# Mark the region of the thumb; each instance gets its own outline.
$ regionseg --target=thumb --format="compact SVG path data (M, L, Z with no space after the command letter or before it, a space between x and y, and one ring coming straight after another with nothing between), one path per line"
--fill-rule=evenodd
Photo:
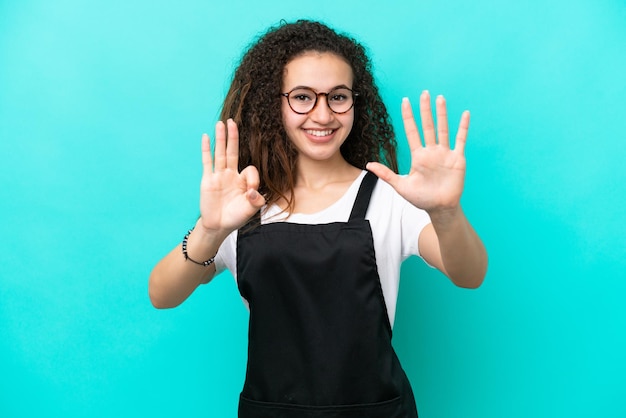
M384 165L380 163L376 162L370 162L366 165L366 169L370 171L375 174L375 175L395 188L397 182L400 177L390 169Z
M246 194L246 196L251 205L257 208L261 208L266 202L265 199L257 190L253 189L249 189Z

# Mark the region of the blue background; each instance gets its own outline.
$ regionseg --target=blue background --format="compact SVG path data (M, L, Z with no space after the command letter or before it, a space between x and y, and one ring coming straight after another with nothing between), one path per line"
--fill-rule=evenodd
M408 163L399 111L401 97L408 96L416 102L422 89L447 96L451 116L467 108L472 111L464 208L489 249L490 265L485 285L476 291L460 290L416 258L404 264L394 341L414 387L420 413L423 418L580 417L626 417L626 224L623 206L626 201L626 3L622 0L590 0L503 2L494 0L377 2L322 0L316 2L158 1L0 0L0 417L101 417L234 416L245 369L247 314L230 275L220 276L175 310L156 311L147 298L147 278L154 264L182 238L197 216L200 173L200 134L212 131L233 70L246 44L279 19L318 18L357 37L370 49L378 82L397 128L404 172Z

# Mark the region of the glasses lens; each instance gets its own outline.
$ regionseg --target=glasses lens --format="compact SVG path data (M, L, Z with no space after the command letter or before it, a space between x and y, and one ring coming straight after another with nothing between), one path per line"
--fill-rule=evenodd
M317 97L316 93L312 90L304 88L300 88L290 92L288 97L289 103L291 107L295 112L300 113L307 113L312 110L315 105Z
M336 113L344 113L351 109L354 103L354 99L352 91L348 89L344 88L338 88L328 93L327 98L328 104L332 111Z

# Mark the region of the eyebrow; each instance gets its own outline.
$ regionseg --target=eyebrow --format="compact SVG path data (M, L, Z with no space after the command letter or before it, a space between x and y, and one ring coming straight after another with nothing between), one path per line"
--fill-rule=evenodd
M309 86L302 85L298 85L288 90L303 89L309 89L314 91L315 92L319 93L319 91ZM352 89L344 84L340 84L329 89L328 92L338 89L344 88L347 89L352 90Z

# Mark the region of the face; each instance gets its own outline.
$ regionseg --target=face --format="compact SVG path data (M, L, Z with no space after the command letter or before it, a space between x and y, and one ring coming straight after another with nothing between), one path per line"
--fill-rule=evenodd
M299 152L299 158L317 161L325 161L342 158L339 149L348 136L352 128L354 120L354 107L342 114L335 113L329 108L327 100L337 100L328 96L318 95L316 106L308 114L298 114L291 109L287 97L282 97L282 114L284 127L288 137ZM342 87L351 89L353 84L353 73L351 67L343 58L331 53L308 52L295 58L286 65L283 78L282 92L287 93L298 87L306 87L317 93L327 93L337 88Z

